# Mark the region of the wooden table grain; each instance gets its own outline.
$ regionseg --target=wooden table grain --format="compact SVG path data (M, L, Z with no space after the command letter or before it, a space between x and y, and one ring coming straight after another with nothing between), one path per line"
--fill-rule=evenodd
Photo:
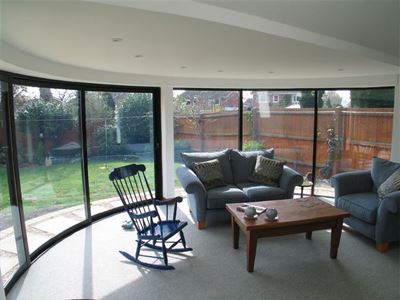
M336 259L342 230L343 218L350 216L350 214L344 211L324 202L317 197L305 197L307 198L292 199L269 201L255 202L251 204L268 208L276 208L278 212L278 220L274 221L267 221L264 213L253 220L246 219L243 212L236 209L244 203L226 204L226 208L231 216L233 248L238 250L239 244L239 229L243 231L246 237L247 245L246 253L247 259L247 271L253 273L256 254L257 242L257 238L277 236L300 233L306 233L306 239L312 239L312 232L318 230L331 229L331 237L330 258Z

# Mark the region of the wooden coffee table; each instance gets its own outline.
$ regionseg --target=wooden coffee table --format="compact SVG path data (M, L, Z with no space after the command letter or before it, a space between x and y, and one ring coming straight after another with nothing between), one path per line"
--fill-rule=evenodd
M267 221L265 218L265 213L259 215L257 219L249 220L244 218L244 213L236 209L244 203L226 204L226 208L231 215L231 220L233 239L233 248L238 250L239 240L239 228L244 232L247 242L247 272L253 272L258 238L300 233L306 233L306 238L311 239L312 235L312 231L318 230L331 229L331 240L330 257L336 259L340 241L343 219L351 215L344 211L326 203L316 197L308 197L306 198L258 202L250 203L253 205L277 209L279 218L275 221Z

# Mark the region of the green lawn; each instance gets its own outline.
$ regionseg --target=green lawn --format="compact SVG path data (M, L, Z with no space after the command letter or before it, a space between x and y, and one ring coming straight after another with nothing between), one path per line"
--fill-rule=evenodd
M59 164L48 167L26 167L20 169L20 178L23 197L24 211L26 214L36 210L62 208L84 203L83 202L83 193L81 167L80 162ZM99 162L89 161L89 185L91 201L94 201L117 196L113 186L107 177L113 168L122 166L130 163L126 161ZM0 167L0 210L9 209L9 199L5 167ZM152 162L136 162L146 164L146 175L149 181L150 186L154 189L154 170ZM178 181L175 185L179 186Z

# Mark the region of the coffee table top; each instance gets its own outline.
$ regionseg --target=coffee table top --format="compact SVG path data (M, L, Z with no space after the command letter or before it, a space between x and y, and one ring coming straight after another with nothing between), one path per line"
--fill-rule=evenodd
M317 197L307 197L303 198L270 201L254 202L248 204L270 208L275 208L278 212L278 220L270 221L265 219L265 213L263 213L255 219L246 219L244 213L236 209L238 207L244 204L242 203L238 203L226 204L226 208L231 215L234 216L239 225L246 230L258 228L278 228L292 225L305 224L320 221L328 221L351 216L348 212L337 208L321 200Z

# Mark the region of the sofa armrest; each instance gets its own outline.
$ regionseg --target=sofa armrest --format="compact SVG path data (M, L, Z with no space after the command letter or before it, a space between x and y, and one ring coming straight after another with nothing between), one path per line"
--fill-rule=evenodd
M200 199L202 199L206 197L206 190L203 184L197 176L192 170L187 167L183 165L177 168L176 173L180 182L186 193L191 194L196 194L196 196Z
M295 187L301 184L303 180L303 177L296 171L287 166L284 166L282 175L279 182L279 186L286 191L286 194L288 198L293 198L294 191Z
M353 171L341 173L335 175L331 177L330 182L331 186L335 187L335 199L341 196L348 194L358 193L365 192L371 192L373 188L373 183L370 170L361 170L359 171Z
M378 216L382 210L386 210L391 213L396 214L400 214L400 191L396 191L386 195L381 201L379 207L378 212Z

